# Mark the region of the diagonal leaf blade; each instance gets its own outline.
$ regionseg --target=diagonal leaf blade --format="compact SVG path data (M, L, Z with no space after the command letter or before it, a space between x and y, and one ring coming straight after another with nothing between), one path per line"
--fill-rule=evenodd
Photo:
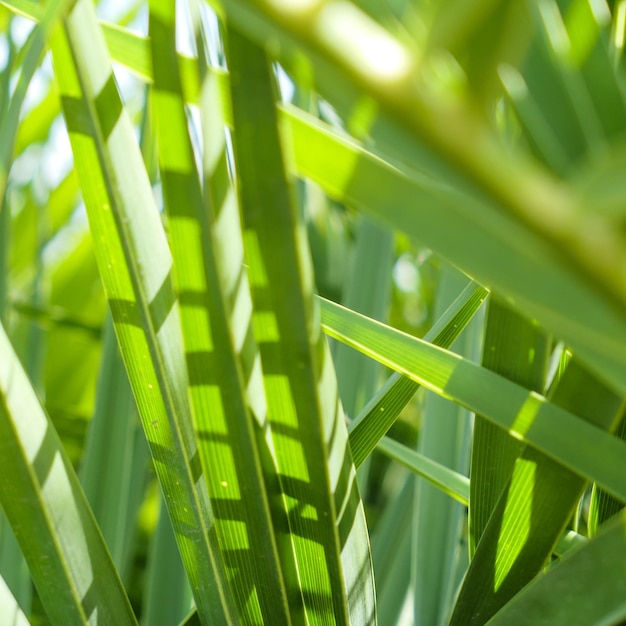
M549 402L543 397L456 355L324 300L322 304L322 325L327 334L352 346L418 382L431 391L448 398L485 417L585 479L595 481L618 498L626 499L626 489L620 477L626 469L626 443ZM578 444L581 440L587 441L583 448Z
M368 537L353 464L350 458L346 432L329 350L320 329L314 300L310 256L305 243L303 226L297 218L284 168L279 140L270 64L263 51L234 30L229 30L229 64L235 80L231 82L235 126L234 142L245 237L244 241L256 316L255 331L261 349L270 424L281 488L289 510L288 519L306 617L311 623L372 624L376 621ZM259 146L264 147L263 161L252 158Z
M608 524L606 529L579 549L574 550L546 574L536 579L523 590L488 622L489 626L505 626L512 623L521 626L548 626L565 623L575 626L585 626L592 624L607 626L623 623L626 618L626 605L623 592L626 582L623 565L626 554L626 518L621 514ZM602 563L603 584L589 586L589 572L597 571L597 563Z
M371 399L359 414L349 425L350 444L354 462L357 468L365 460L392 425L420 386L413 380L396 372L391 376L385 384ZM480 307L487 295L487 290L470 282L461 293L425 335L424 340L448 349L464 329Z
M96 619L105 624L136 624L135 617L77 477L53 426L39 402L2 326L0 326L0 415L0 459L0 501L19 542L48 616L53 623L84 623Z
M585 485L585 480L534 448L525 446L513 465L511 474L487 524L459 594L451 624L483 624L539 573L551 555L573 515ZM623 408L622 399L595 378L573 358L568 364L551 396L552 402L603 430L612 429Z
M171 280L172 260L132 128L124 110L115 84L106 47L91 4L80 1L67 19L64 30L57 33L52 46L56 78L60 87L64 110L91 228L100 271L110 304L116 331L146 435L199 611L205 619L229 623L235 613L226 583L205 485L198 462L187 393L187 378L177 302Z
M209 128L204 131L205 199L195 164L192 142L188 131L175 45L175 3L168 0L151 0L149 20L154 77L153 99L157 134L159 161L173 255L176 284L181 303L182 323L200 461L204 470L222 556L228 566L228 577L241 620L245 623L291 624L286 589L272 524L272 519L252 417L248 408L247 377L254 378L254 359L245 363L248 352L255 353L250 334L252 306L243 260L242 236L237 203L229 178L223 125L211 75L206 72L202 95L204 122Z
M528 389L542 393L544 385L548 361L549 339L536 323L513 311L503 302L492 296L489 302L483 350L482 365ZM474 425L471 468L472 481L469 514L469 532L470 554L474 551L500 497L504 487L508 482L516 460L524 445L490 422L477 415Z

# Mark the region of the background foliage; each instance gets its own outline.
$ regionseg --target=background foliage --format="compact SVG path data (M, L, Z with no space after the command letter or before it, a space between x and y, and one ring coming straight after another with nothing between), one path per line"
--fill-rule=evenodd
M597 0L388 0L209 0L129 2L1 0L0 15L0 618L10 624L231 624L616 625L626 621L625 520L626 271L625 208L626 85L623 62L626 2Z

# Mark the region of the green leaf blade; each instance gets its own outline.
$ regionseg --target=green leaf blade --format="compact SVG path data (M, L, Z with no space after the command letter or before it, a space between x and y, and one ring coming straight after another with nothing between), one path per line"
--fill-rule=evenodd
M97 259L111 308L116 331L152 454L199 610L207 618L229 623L233 612L229 591L220 580L224 578L208 499L197 460L187 393L187 377L177 304L171 280L171 256L134 135L116 89L104 41L91 6L80 1L66 23L66 34L59 33L53 47L56 76L61 88L64 109L93 237Z
M230 70L237 79L231 82L235 128L234 142L245 233L244 241L255 310L264 314L256 319L268 401L268 411L280 483L289 511L289 527L298 570L298 582L307 618L313 623L375 624L374 594L367 532L354 469L347 446L347 436L328 347L321 332L316 314L309 254L301 225L296 218L289 186L286 179L276 123L276 115L269 62L261 50L234 31L229 30ZM256 145L264 148L263 165L250 159Z
M237 205L229 180L221 113L209 93L215 85L203 84L202 120L212 129L204 131L205 190L201 189L188 128L175 43L175 3L155 0L150 5L150 25L154 74L154 102L160 167L174 262L174 272L182 310L182 325L199 454L215 516L216 531L220 542L220 555L227 564L229 581L242 623L291 624L282 571L261 464L253 420L247 405L246 375L251 364L243 362L248 351L255 351L249 334L252 308L247 280L244 273L242 237ZM215 77L206 74L206 82Z
M483 624L539 573L549 559L574 513L585 486L585 480L535 449L526 446L513 466L512 474L485 528L457 601L451 624ZM611 429L622 408L622 400L594 377L573 358L568 364L551 397L551 401L604 430Z
M20 544L48 616L53 622L79 624L95 618L106 624L136 624L135 617L77 477L54 429L39 402L5 333L4 328L0 326L0 351L3 355L0 365L0 429L2 438L0 501Z
M419 384L409 378L394 373L349 425L351 451L356 467L360 466L393 424L403 409L419 388ZM478 310L487 295L487 291L474 284L469 284L427 333L424 339L442 347L449 348Z
M616 497L626 498L626 491L619 477L626 449L624 442L581 420L542 397L454 354L349 311L327 301L322 301L323 327L329 335L349 344L442 396L449 398L465 407L486 417L515 436L535 447L578 475L598 482ZM587 444L582 448L577 444L583 439Z
M502 302L492 297L489 302L482 360L483 366L502 375L524 387L541 393L544 387L549 355L549 339L537 324L514 312ZM474 426L471 469L474 476L469 514L470 554L474 551L500 497L503 489L509 480L515 462L523 448L523 444L489 422L477 416Z
M520 626L550 626L554 624L566 623L575 626L585 626L589 624L600 624L608 626L621 623L626 616L626 605L624 601L623 590L625 582L623 567L625 545L625 518L621 515L607 525L607 529L579 549L574 550L550 571L529 585L488 622L489 626L503 626L514 623ZM597 565L602 562L602 584L589 586L589 572L597 571Z

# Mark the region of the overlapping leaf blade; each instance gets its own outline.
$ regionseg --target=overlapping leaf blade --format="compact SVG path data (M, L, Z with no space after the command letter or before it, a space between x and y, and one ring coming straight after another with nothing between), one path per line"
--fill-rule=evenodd
M163 440L149 430L164 423L184 461L169 472L184 479L183 499L197 515L175 521L178 536L202 535L203 546L180 543L193 582L195 559L205 568L195 596L218 580L217 593L190 622L206 621L212 606L226 607L214 620L316 622L374 619L356 606L355 596L374 598L363 541L347 573L365 572L353 595L343 569L349 559L341 538L366 538L364 528L348 533L352 521L362 522L348 451L334 433L344 427L326 351L315 334L317 310L310 300L311 270L298 220L279 221L275 205L290 207L285 172L312 179L329 196L426 244L568 345L550 401L506 380L436 347L396 336L393 332L342 312L333 323L334 333L382 363L401 369L350 427L356 467L376 447L465 503L467 481L430 458L437 455L421 407L410 407L426 457L382 437L420 383L439 394L444 411L457 411L453 402L486 414L499 441L519 439L523 450L499 501L500 484L485 504L484 534L458 603L457 623L483 623L540 569L552 550L559 555L584 538L562 531L587 480L598 480L594 489L611 508L591 499L589 533L623 502L624 443L608 434L626 387L626 338L622 168L626 112L621 61L624 2L611 3L614 20L601 0L538 0L530 4L535 32L526 61L499 64L521 30L507 19L524 3L478 2L472 4L395 0L385 7L366 1L213 0L236 37L257 42L297 80L296 91L313 86L336 108L319 110L329 126L290 104L273 105L267 59L253 78L232 65L238 159L235 176L240 176L247 215L246 255L254 285L254 316L241 266L240 226L219 227L221 199L231 195L220 115L233 126L228 75L175 52L172 2L152 1L152 41L108 24L101 29L111 51L145 82L155 84L161 125L163 187L176 264L172 268L154 205L141 216L123 208L150 196L133 142L119 142L118 105L111 93L99 95L109 60L90 12L83 38L69 19L72 56L55 45L56 63L63 65L64 102L92 224L102 219L94 237L126 360L155 458L165 458ZM0 270L0 310L19 317L20 340L37 323L55 329L46 343L57 356L45 359L47 400L65 407L82 393L80 413L87 415L103 301L96 295L84 320L78 297L42 299L43 231L35 229L41 210L29 199L25 209L12 205L20 235L12 240L11 269L18 268L20 285L34 279L36 298L9 302L6 272ZM623 619L619 571L610 563L617 586L590 594L591 613L574 599L571 610L556 609L547 594L566 585L580 591L581 570L571 565L524 601L548 609L552 619L615 622ZM427 612L420 587L440 579L423 557L416 561L416 620L441 621L464 564L450 568L450 551L463 549L464 537L445 532L442 525L432 534L433 564L446 564L445 583L428 596ZM386 561L381 556L386 623L395 623L408 590L409 542L415 539L404 504L396 499L387 532L402 533ZM95 283L89 241L83 234L62 267L65 294L76 275L76 294ZM44 137L57 106L48 98L22 123L17 150ZM205 167L200 183L188 138L185 102L201 105ZM249 522L238 525L244 510L261 511L262 527L253 531L269 561L246 568ZM492 80L496 66L517 117L500 101L492 124ZM251 475L258 506L221 494ZM511 368L522 364L525 354L512 351L520 333L508 331L500 342ZM290 417L316 413L330 418L295 436ZM0 0L16 11L41 20L44 8L31 0ZM90 332L90 349L63 350L62 339L78 336L69 327ZM399 497L409 488L395 493L403 470L392 465L379 493ZM74 200L53 206L51 237L73 209ZM601 539L590 549L591 559L604 559L608 548L621 555L620 543ZM5 266L9 236L4 209L0 226L0 269ZM437 512L420 500L416 514L424 537L428 516ZM519 619L521 607L514 598L496 623ZM264 564L275 588L258 597ZM263 57L259 48L239 57L239 69ZM490 445L475 448L475 467L492 456ZM231 441L230 413L241 416L238 442ZM311 566L322 549L340 565ZM73 377L67 375L82 353L90 363ZM42 361L39 347L26 356L26 369ZM473 472L474 495L490 485ZM138 241L143 228L157 261ZM195 451L194 436L199 438L195 474L188 461ZM377 42L395 53L384 64ZM114 203L137 181L140 192ZM282 155L277 151L277 122L285 141ZM0 103L12 87L5 71ZM328 527L319 523L319 511L331 512ZM82 72L75 86L70 68L78 65ZM308 569L332 575L320 583ZM330 481L326 465L346 480ZM235 401L218 407L227 389ZM212 507L203 495L208 475ZM323 303L325 317L341 310ZM228 422L225 441L215 425ZM75 186L70 176L58 194ZM308 482L323 492L309 496ZM605 416L601 424L579 419ZM224 354L229 367L214 367ZM143 138L154 141L149 125ZM181 320L175 302L181 296Z
M350 271L346 275L342 302L345 306L379 320L385 320L389 304L391 285L389 278L393 257L394 236L392 231L367 217L362 215L357 227L355 248ZM337 374L340 399L347 415L354 416L360 411L376 389L380 370L378 364L342 344L337 344L335 348L333 358ZM368 487L369 466L366 464L361 466L358 478L363 497L367 499Z
M466 517L464 507L448 498L445 492L419 480L415 484L413 519L414 533L412 556L412 584L414 603L414 615L431 624L444 624L448 618L451 603L456 593L457 578L456 570L467 565L467 551L461 545ZM461 473L467 473L470 453L472 416L469 411L435 394L426 392L420 428L417 451L449 468ZM472 282L454 268L443 267L434 311L438 315L456 295L461 287ZM483 315L476 315L464 334L450 346L468 358L476 358L478 350L477 338L482 335Z
M338 397L330 353L320 328L315 304L309 254L285 173L279 140L270 64L263 51L234 30L229 30L229 58L235 127L234 143L244 227L246 259L249 267L255 313L255 333L261 349L270 424L281 489L288 508L288 525L297 565L299 589L288 592L301 594L306 618L312 623L375 624L374 593L367 532L354 469L347 444L347 433ZM260 147L264 155L262 161L254 157Z
M504 303L493 297L489 301L483 350L482 365L528 389L541 393L544 388L550 345L549 339L536 323L513 311ZM474 427L471 470L473 478L470 497L469 521L470 553L473 554L505 486L508 482L516 460L523 448L523 444L488 421L477 416Z
M625 555L625 531L626 521L623 515L619 515L603 532L581 548L574 551L546 574L529 585L487 623L491 626L504 626L513 623L520 626L551 626L555 624L566 623L575 626L586 626L590 624L614 625L621 624L626 617L626 606L624 602L624 587L626 583L623 566ZM602 584L589 585L589 572L597 571L597 563L602 563Z
M264 430L264 415L258 415L256 426L247 404L249 393L262 395L253 403L264 402L257 354L251 334L252 304L243 259L242 236L236 199L229 177L222 115L211 75L206 74L203 95L204 148L205 180L204 200L190 138L176 59L175 32L175 3L168 0L153 0L150 5L150 27L154 73L153 98L157 132L159 160L173 254L176 285L181 303L183 331L200 460L205 473L223 558L228 567L228 578L243 623L290 624L286 587L276 541L255 430Z
M485 528L458 598L451 624L483 624L541 571L571 519L584 489L586 481L535 449L526 447L514 463L511 475ZM607 430L613 427L623 411L622 400L578 363L574 357L569 363L550 397L551 401L601 429Z
M9 624L13 626L29 626L30 622L20 608L20 607L16 600L13 596L5 581L0 576L0 610Z
M53 623L82 623L95 619L105 624L135 624L136 620L79 482L54 428L42 407L2 327L0 327L0 422L2 449L0 456L0 501L20 544L48 616Z
M64 30L58 32L52 46L56 76L62 95L63 107L93 235L94 248L113 317L114 324L152 455L199 611L206 618L228 623L235 614L218 549L211 511L195 445L187 393L187 376L177 303L171 279L172 263L167 242L134 134L119 97L105 44L92 7L81 0L66 20Z
M393 424L419 387L419 383L397 373L392 375L381 389L377 392L354 420L349 424L350 444L355 465L359 467ZM473 283L465 287L459 295L426 334L424 340L448 349L464 329L480 307L487 295L487 291Z
M325 300L322 304L323 327L329 335L347 343L420 383L427 388L484 416L585 479L595 481L618 498L626 498L626 489L621 478L625 461L626 443L591 425L549 402L545 398L456 355L350 311ZM587 443L583 448L579 444L581 439Z
M596 485L594 485L589 504L588 528L590 536L594 536L605 522L624 508L624 503L607 493ZM626 416L622 418L614 434L622 439L626 439Z
M490 130L472 115L471 109L419 91L413 78L411 52L365 18L355 7L332 2L317 3L310 11L291 11L282 3L232 0L223 4L229 17L259 41L266 42L273 36L282 42L282 61L294 60L293 36L305 43L323 94L330 98L340 97L345 84L356 85L380 104L382 110L408 131L403 142L412 144L411 166L426 168L436 160L438 176L465 193L451 207L446 201L436 205L438 212L452 210L447 220L429 220L435 207L429 200L419 207L414 199L381 197L375 192L393 188L368 172L364 161L344 155L330 162L330 151L304 142L295 160L300 161L299 171L319 182L331 195L374 213L425 243L454 263L460 265L483 283L512 299L513 303L571 344L606 380L625 392L626 361L611 348L626 340L626 326L622 317L624 277L621 269L625 252L619 238L609 225L579 213L575 198L552 178L518 155L512 155L497 144ZM390 47L397 48L396 64L387 71L366 71L372 61L365 55L372 32ZM354 27L349 46L338 46L333 37L326 37L325 27L333 18L338 32ZM326 64L331 58L340 70L330 70ZM431 189L428 198L442 199ZM606 290L603 297L598 294L598 286ZM602 258L592 251L603 248ZM459 136L459 128L472 136ZM367 183L376 179L377 190ZM509 242L501 249L503 237ZM396 135L389 130L387 140ZM338 80L337 71L345 78Z

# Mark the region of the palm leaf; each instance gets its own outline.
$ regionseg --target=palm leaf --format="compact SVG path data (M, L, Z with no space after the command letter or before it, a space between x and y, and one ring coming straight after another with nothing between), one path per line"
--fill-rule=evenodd
M236 82L231 82L235 128L234 143L244 228L246 257L249 267L255 313L255 331L261 350L270 425L281 489L288 509L289 530L298 569L298 591L302 596L306 618L313 623L375 623L374 596L367 532L354 469L347 444L347 436L328 347L321 332L315 307L309 252L304 242L302 225L297 218L285 173L277 129L272 80L269 62L261 50L235 31L229 30L229 63ZM257 146L262 146L264 157L262 161L253 158Z
M483 624L539 573L552 554L555 546L573 515L585 485L585 480L534 449L526 447L514 463L511 476L485 528L457 601L451 624ZM614 426L622 411L622 398L614 394L572 358L551 396L551 401L601 429L608 429Z
M173 2L156 0L150 4L150 29L155 76L153 96L160 168L173 255L176 285L181 303L182 323L200 460L206 477L222 554L228 566L228 576L241 619L246 623L290 623L281 564L272 527L270 510L252 418L247 406L247 386L254 390L253 371L255 351L248 338L251 322L251 306L249 288L243 270L243 251L237 204L229 180L221 114L211 99L204 103L205 121L212 128L205 133L206 175L205 204L189 135L175 52L175 6ZM205 96L210 98L211 84L207 82Z
M529 585L487 623L491 626L512 624L540 626L564 623L580 626L591 624L620 624L626 617L626 609L623 592L625 582L623 568L625 541L625 518L621 515L606 526L604 531L580 549L575 550L547 573ZM602 563L603 583L589 587L589 572L597 571L597 563Z
M626 447L624 442L549 402L545 398L463 358L350 311L324 300L322 308L324 329L329 335L347 343L418 382L431 391L448 398L485 417L585 479L595 481L619 499L626 497L626 490L619 477ZM581 440L587 441L583 449L578 445ZM602 449L602 455L595 453Z
M95 617L104 623L135 624L135 618L112 561L74 471L55 430L44 411L2 327L0 327L0 352L4 355L0 365L0 429L3 445L1 462L0 501L15 533L48 616L52 622L84 623Z
M483 350L483 366L502 375L526 388L542 393L544 387L547 370L550 343L549 339L537 324L512 311L503 303L492 297L489 302ZM509 481L515 462L523 448L523 444L478 415L474 425L471 469L474 478L472 482L471 505L469 511L469 532L470 554L473 554L505 486Z
M396 373L390 377L383 387L377 392L354 420L349 424L350 444L355 465L359 467L393 424L419 387L418 383L408 377ZM478 310L487 295L486 290L474 284L468 284L426 334L423 340L447 348L451 346Z
M218 550L211 510L197 461L190 409L186 395L187 379L178 308L171 280L171 257L133 131L119 98L103 38L91 6L81 2L75 8L66 22L64 32L58 32L52 47L57 79L94 240L94 248L111 308L116 331L157 473L164 492L198 608L202 615L227 623L234 612Z
M30 622L20 608L20 607L3 578L0 577L0 610L6 621L14 626L30 626Z
M299 171L315 180L332 196L370 212L410 234L467 271L479 281L511 298L515 305L558 334L615 387L624 390L625 361L609 346L624 342L626 331L620 312L624 302L623 251L619 238L610 225L578 210L577 198L564 191L557 181L518 153L502 151L489 128L473 114L473 108L419 91L419 66L414 69L412 52L350 4L334 15L334 3L317 5L313 11L291 11L282 4L232 0L223 4L229 17L259 42L281 41L281 61L295 63L294 37L298 37L307 48L322 94L355 105L355 87L380 104L382 118L392 116L396 122L384 125L387 143L397 140L406 146L404 160L437 176L439 190L444 182L453 184L464 197L450 206L432 186L427 198L440 200L416 206L416 193L402 197L380 196L381 189L401 191L384 177L372 175L372 161L356 158L353 150L332 151L324 141L297 143L295 157ZM372 37L394 52L393 64L381 71L367 55ZM430 220L435 205L438 211L453 209L448 220ZM338 38L320 36L331 22ZM339 46L340 34L350 32L350 45ZM601 248L604 252L602 259L591 251ZM461 127L469 136L458 135ZM505 237L508 242L505 248L500 247Z
M451 603L456 593L456 578L455 571L459 565L467 560L467 552L460 547L466 517L464 508L446 496L446 492L422 481L416 481L413 513L414 533L412 567L412 584L414 600L414 614L431 624L444 624L448 617ZM421 420L417 450L427 457L461 473L467 473L470 452L472 416L467 410L435 394L427 391ZM468 281L467 277L450 267L444 266L435 302L436 314L445 309L446 305ZM469 358L475 358L478 344L476 336L481 334L482 316L475 316L466 332L451 345ZM474 486L469 482L470 491Z

